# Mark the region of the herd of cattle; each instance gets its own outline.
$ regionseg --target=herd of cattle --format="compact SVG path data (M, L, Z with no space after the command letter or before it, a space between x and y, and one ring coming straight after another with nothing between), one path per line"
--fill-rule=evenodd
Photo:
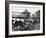
M39 23L39 19L27 19L23 18L25 19L18 19L12 20L12 29L15 31L22 31L29 30L33 30L34 29L36 24Z

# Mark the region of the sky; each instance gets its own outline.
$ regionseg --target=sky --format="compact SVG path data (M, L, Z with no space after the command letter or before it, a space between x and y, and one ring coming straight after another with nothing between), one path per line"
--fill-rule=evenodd
M17 13L15 12L21 13L25 10L27 9L31 14L33 14L37 11L40 10L40 7L39 7L35 5L26 5L22 4L24 5L20 4L12 4L12 12L13 12Z

